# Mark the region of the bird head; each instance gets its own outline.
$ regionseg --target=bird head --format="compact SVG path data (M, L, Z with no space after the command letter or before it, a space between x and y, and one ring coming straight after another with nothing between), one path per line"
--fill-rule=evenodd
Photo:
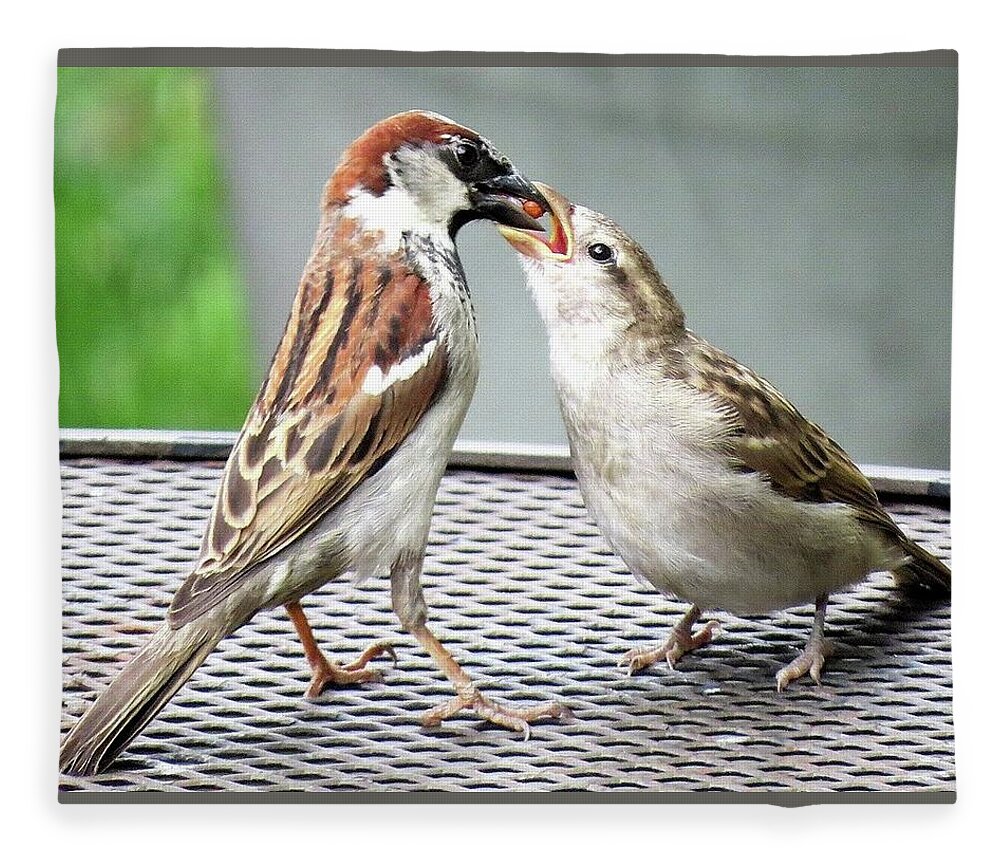
M384 119L367 130L349 146L327 184L324 195L324 208L340 211L346 208L356 217L384 226L390 214L403 230L407 220L447 231L451 238L464 223L481 218L522 229L541 229L540 223L525 213L523 205L531 200L533 212L544 212L548 204L538 190L518 172L509 159L478 133L437 114L423 111L408 111Z
M535 185L546 199L546 207L551 214L550 232L507 225L498 226L501 234L517 250L536 304L549 327L562 324L596 324L612 334L633 334L647 330L662 335L674 330L684 331L684 315L674 296L664 283L648 254L626 231L608 217L585 207L573 204L549 186L536 181Z

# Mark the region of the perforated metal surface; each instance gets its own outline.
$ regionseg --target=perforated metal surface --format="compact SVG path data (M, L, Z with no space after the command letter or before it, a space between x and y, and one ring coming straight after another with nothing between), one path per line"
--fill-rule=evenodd
M717 616L725 628L715 642L684 658L675 671L661 665L629 678L616 664L628 647L658 643L685 608L636 583L607 547L583 506L575 482L567 477L458 470L447 474L438 496L424 580L432 627L489 696L525 704L555 697L574 708L574 723L536 725L529 741L466 716L429 730L418 722L421 712L453 695L450 687L391 612L386 581L332 583L303 603L328 656L349 658L374 639L389 637L397 646L399 665L387 664L384 684L327 691L318 703L302 699L309 674L291 623L281 611L263 613L225 642L108 773L94 779L59 778L64 790L379 791L503 790L954 791L949 606L909 606L882 575L831 602L827 628L836 646L820 687L800 682L781 695L774 691L774 673L801 648L811 623L809 606L759 619ZM63 461L64 523L64 733L163 615L195 556L222 466L216 462L125 462L77 458ZM889 508L907 532L948 560L950 516L946 507L899 502Z

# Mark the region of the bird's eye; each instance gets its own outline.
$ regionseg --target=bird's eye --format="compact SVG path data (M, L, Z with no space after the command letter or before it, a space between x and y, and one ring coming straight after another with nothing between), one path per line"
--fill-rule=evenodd
M480 161L480 152L479 148L475 143L468 141L461 141L454 146L454 152L456 160L460 166L467 169L475 166Z
M614 253L611 247L604 243L597 242L589 245L587 249L588 255L596 262L605 264L614 261Z

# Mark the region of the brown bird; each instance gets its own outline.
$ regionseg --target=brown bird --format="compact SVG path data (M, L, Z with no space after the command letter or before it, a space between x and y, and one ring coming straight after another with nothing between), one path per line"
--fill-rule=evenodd
M530 721L567 714L560 704L511 709L488 700L427 627L420 578L434 499L452 446L473 393L478 373L478 342L472 304L453 238L462 225L477 218L527 228L540 226L520 208L526 200L545 208L545 200L492 144L473 131L434 113L411 111L378 122L349 146L324 189L320 226L283 335L269 371L228 460L194 570L175 595L165 624L111 683L68 735L60 753L60 769L69 774L91 774L104 768L156 715L223 638L262 609L284 605L295 624L314 676L306 695L317 696L329 685L369 681L379 676L367 663L392 648L378 642L346 666L329 662L319 650L298 600L349 570L360 580L373 574L389 576L393 609L457 689L454 699L425 713L423 724L434 725L466 708L499 725L525 732Z
M684 653L711 640L716 623L711 621L695 634L692 628L704 608L719 608L736 613L761 613L816 600L814 627L804 652L777 674L778 690L808 672L817 682L828 650L823 633L828 594L864 579L873 570L892 570L898 580L938 596L950 595L951 571L940 560L905 536L881 505L872 486L843 449L817 425L806 418L769 382L686 328L685 313L644 250L612 219L566 200L554 190L536 183L550 201L552 235L508 225L498 228L519 253L530 289L548 330L551 368L584 501L608 540L636 577L693 604L665 642L655 649L629 651L624 660L631 673L663 659L673 665Z

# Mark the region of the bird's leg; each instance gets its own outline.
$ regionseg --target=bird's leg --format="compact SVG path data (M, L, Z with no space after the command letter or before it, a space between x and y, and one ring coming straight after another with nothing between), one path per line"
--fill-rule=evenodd
M420 719L425 727L433 727L464 710L470 710L483 720L523 733L526 741L530 736L530 724L538 720L548 718L563 718L572 716L571 711L563 705L553 702L527 708L513 708L496 703L481 694L472 680L437 638L421 623L410 631L428 652L455 688L457 695L450 701L426 711Z
M805 647L799 655L776 674L777 689L780 693L793 681L808 673L817 685L821 683L820 678L825 659L830 653L831 647L824 637L824 625L828 599L828 595L822 594L817 599L812 631Z
M709 621L696 633L692 632L693 623L701 616L701 609L693 604L680 621L674 627L669 637L659 646L653 649L646 650L635 648L625 654L619 664L628 667L628 673L631 675L664 659L672 669L684 654L711 641L715 631L721 629L717 621Z
M382 674L379 670L364 668L373 659L386 653L396 661L396 655L389 642L381 641L372 644L355 660L347 664L331 663L320 650L304 612L298 600L284 605L295 627L303 646L306 658L313 671L312 681L305 694L305 699L317 699L328 686L371 682L382 679Z
M419 580L422 563L421 555L403 551L390 569L392 605L404 628L415 636L455 688L457 694L452 700L425 712L422 717L423 726L435 726L464 710L470 710L486 721L523 733L526 740L530 735L529 724L543 718L560 718L572 716L570 710L559 703L550 703L528 708L511 708L496 703L481 694L470 677L426 625L427 610Z

